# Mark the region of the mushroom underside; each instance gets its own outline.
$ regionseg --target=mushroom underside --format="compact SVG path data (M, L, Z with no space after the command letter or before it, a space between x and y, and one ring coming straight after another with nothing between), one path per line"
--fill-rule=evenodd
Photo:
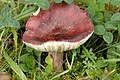
M62 69L63 60L63 56L64 52L62 51L72 50L70 49L75 49L87 41L90 36L91 36L93 32L90 34L85 38L78 42L70 43L72 42L59 42L55 41L51 42L47 42L41 45L36 45L29 43L24 42L26 45L31 47L37 50L45 52L48 52L51 56L53 62L53 66L55 70L59 70Z

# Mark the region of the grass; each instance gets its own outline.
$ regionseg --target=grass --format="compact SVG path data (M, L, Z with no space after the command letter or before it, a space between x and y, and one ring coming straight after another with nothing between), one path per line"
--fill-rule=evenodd
M6 72L11 75L12 80L64 80L89 80L87 79L94 80L119 80L120 78L120 26L120 7L118 2L116 3L117 0L111 0L111 2L105 2L101 0L92 0L92 4L89 0L74 0L75 3L80 6L80 8L87 11L90 17L93 22L95 29L95 31L91 38L84 44L75 50L73 50L65 52L64 66L64 70L62 70L59 72L54 72L50 69L53 68L48 64L50 63L46 63L46 58L48 54L43 52L37 51L29 47L28 47L22 43L22 34L24 33L25 29L25 24L30 15L37 10L38 5L26 3L26 4L20 2L16 0L0 0L0 52L0 73L5 72ZM40 60L39 61L38 63L38 56ZM96 6L96 8L93 7ZM49 57L48 60L49 62ZM48 68L46 67L49 66Z

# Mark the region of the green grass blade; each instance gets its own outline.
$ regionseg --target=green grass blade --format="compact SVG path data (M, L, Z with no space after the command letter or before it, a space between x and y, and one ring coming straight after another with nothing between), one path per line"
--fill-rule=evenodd
M53 77L51 80L53 80L58 77L60 77L60 76L65 74L69 72L71 70L67 69L69 70L66 70L59 74Z
M23 80L27 80L26 76L24 74L17 64L10 58L6 52L5 51L3 55L6 60L10 66L15 72L18 76L19 74L19 77Z
M104 59L106 60L102 60L105 62L120 62L120 59Z
M120 54L114 51L111 52L120 57Z

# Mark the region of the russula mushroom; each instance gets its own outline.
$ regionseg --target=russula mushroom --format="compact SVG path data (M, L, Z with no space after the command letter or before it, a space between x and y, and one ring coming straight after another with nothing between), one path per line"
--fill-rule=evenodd
M60 3L52 3L50 4L50 8L47 10L38 9L38 11L31 16L28 20L26 24L26 30L24 34L23 35L23 41L26 45L31 47L37 50L39 50L45 52L49 52L53 60L53 63L54 69L59 69L62 67L63 61L63 51L79 48L78 47L87 41L93 33L94 29L91 20L86 12L80 9L79 8L78 6L72 3L73 4L68 4L64 2Z

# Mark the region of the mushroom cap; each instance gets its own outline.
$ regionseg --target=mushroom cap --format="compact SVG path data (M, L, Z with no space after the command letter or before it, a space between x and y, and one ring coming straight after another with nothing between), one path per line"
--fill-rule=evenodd
M86 12L80 9L79 8L77 5L73 4L69 4L62 2L64 3L52 3L50 4L50 8L47 10L38 9L38 11L31 16L28 20L26 24L26 30L24 34L23 35L23 42L27 45L36 49L37 50L49 52L50 51L60 51L60 52L68 50L77 48L78 47L87 41L93 33L94 29L94 27L91 20Z

